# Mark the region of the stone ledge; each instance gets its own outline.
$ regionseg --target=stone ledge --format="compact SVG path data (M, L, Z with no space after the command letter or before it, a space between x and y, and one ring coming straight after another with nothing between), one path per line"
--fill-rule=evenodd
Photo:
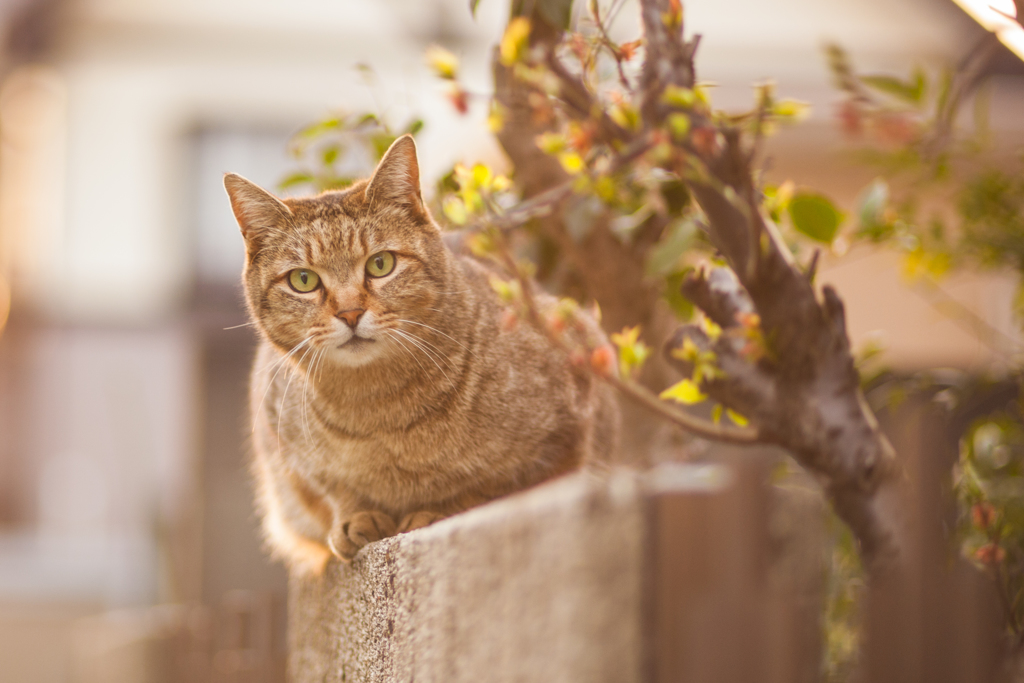
M349 565L332 562L321 579L292 580L290 591L290 679L293 683L384 682L448 683L489 681L619 683L666 678L656 674L653 649L666 637L650 633L653 623L676 623L656 615L663 596L654 595L651 587L666 583L654 576L657 526L652 524L659 499L710 501L729 489L730 472L721 466L672 466L645 474L619 472L604 478L583 474L572 475L445 520L427 528L370 545ZM700 532L681 542L693 545L716 525L701 516L711 510L699 502L686 519Z

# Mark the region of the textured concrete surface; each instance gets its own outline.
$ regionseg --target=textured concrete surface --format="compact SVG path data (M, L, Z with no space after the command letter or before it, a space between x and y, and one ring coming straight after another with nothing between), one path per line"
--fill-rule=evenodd
M333 562L322 579L295 580L290 588L291 676L294 683L355 681L380 682L575 681L628 683L639 679L643 666L641 597L645 525L643 505L645 484L638 475L622 473L603 480L577 474L465 513L422 530L376 543L363 550L350 567ZM704 470L688 469L679 482L690 487L713 486Z
M602 479L580 473L462 514L424 529L367 546L350 566L332 562L321 579L292 580L290 591L290 680L294 683L347 682L458 683L462 682L625 683L652 679L650 640L651 502L663 494L705 497L724 488L731 475L718 466L675 466L663 467L644 475L625 471ZM812 563L808 577L821 569Z

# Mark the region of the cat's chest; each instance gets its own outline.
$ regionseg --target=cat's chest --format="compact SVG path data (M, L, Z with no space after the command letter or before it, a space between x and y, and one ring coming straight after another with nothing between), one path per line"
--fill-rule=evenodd
M444 421L429 417L403 422L399 420L388 422L383 420L367 423L356 420L344 420L326 410L321 413L308 433L297 433L287 449L289 457L299 468L314 476L337 480L363 487L384 480L415 480L427 475L435 475L444 469L458 447L452 440L452 427L459 417L449 414Z

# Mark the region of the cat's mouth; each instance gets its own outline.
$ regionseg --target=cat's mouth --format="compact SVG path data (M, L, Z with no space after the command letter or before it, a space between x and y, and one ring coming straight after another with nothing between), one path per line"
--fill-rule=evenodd
M350 339L336 347L340 349L342 348L355 349L362 347L375 342L375 340L368 338L353 335Z

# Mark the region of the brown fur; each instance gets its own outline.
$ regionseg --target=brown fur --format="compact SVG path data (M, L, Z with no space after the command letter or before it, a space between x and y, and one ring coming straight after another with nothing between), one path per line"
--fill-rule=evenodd
M577 468L588 455L606 455L615 446L619 416L606 386L572 373L564 357L527 324L504 330L499 323L502 307L490 284L488 271L476 261L451 254L420 198L418 165L411 136L396 140L369 181L316 197L280 200L237 175L226 175L225 185L248 248L243 280L250 312L263 338L252 373L251 408L255 425L255 477L264 530L271 549L297 571L321 572L331 552L347 561L366 543L429 523ZM297 293L288 285L288 272L303 267L318 273L322 285L311 293ZM371 278L364 269L369 257L386 250L397 255L394 270L386 277ZM588 335L600 336L597 325L588 320ZM353 333L350 321L363 310Z

